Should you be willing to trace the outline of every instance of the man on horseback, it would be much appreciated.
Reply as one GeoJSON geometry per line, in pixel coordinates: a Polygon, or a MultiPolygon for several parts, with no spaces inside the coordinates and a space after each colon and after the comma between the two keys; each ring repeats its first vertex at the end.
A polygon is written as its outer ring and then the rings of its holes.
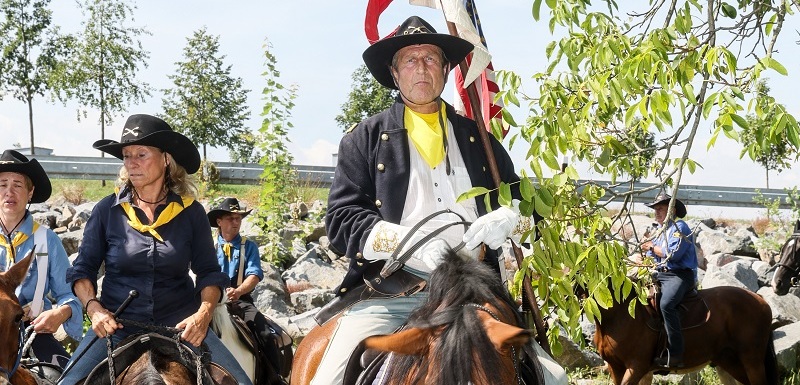
{"type": "Polygon", "coordinates": [[[675,210],[674,215],[668,215],[668,209],[671,198],[668,194],[659,194],[653,202],[646,205],[655,210],[655,219],[659,225],[654,238],[641,244],[641,249],[647,252],[647,256],[654,258],[657,263],[656,279],[661,287],[661,298],[659,304],[663,316],[668,344],[667,355],[654,358],[654,364],[664,367],[678,368],[683,367],[684,341],[681,329],[680,315],[678,307],[686,294],[695,291],[698,261],[691,230],[684,220],[674,220],[673,217],[683,218],[687,213],[685,205],[679,200],[675,198],[675,210]]]}
{"type": "MultiPolygon", "coordinates": [[[[458,252],[462,257],[477,258],[481,242],[488,246],[484,261],[498,272],[497,250],[509,236],[517,240],[532,226],[532,218],[520,216],[516,206],[511,208],[497,205],[497,194],[491,195],[493,211],[480,199],[455,200],[463,193],[477,186],[491,189],[493,185],[486,156],[480,142],[478,128],[475,122],[457,114],[440,96],[451,68],[459,63],[473,48],[472,44],[458,37],[437,33],[431,25],[415,15],[402,23],[394,34],[367,48],[363,54],[364,62],[378,83],[399,91],[399,97],[390,108],[363,121],[347,133],[340,143],[338,162],[329,197],[326,225],[332,249],[350,257],[350,269],[337,290],[337,297],[344,298],[364,285],[364,272],[373,261],[393,259],[398,248],[407,250],[417,243],[424,243],[405,263],[400,273],[426,279],[450,249],[466,243],[458,252]],[[459,220],[473,222],[465,232],[462,227],[452,227],[430,239],[422,239],[436,229],[459,220]],[[418,229],[411,228],[429,215],[443,210],[450,210],[428,221],[418,229]],[[408,236],[404,248],[400,241],[408,236]]],[[[348,308],[338,320],[338,324],[311,384],[341,384],[349,354],[363,338],[378,334],[390,334],[405,322],[410,312],[422,302],[428,293],[424,290],[390,298],[364,299],[348,308]]],[[[519,180],[509,155],[498,141],[490,137],[502,180],[508,184],[519,180]]]]}
{"type": "Polygon", "coordinates": [[[231,286],[226,289],[225,294],[232,310],[244,320],[259,345],[258,351],[264,354],[264,364],[257,378],[263,379],[263,384],[280,384],[284,382],[278,377],[289,375],[282,369],[291,367],[291,342],[288,348],[288,356],[281,355],[283,346],[278,346],[281,342],[282,330],[275,330],[278,326],[269,324],[266,318],[254,304],[254,300],[250,294],[264,276],[257,244],[251,240],[240,235],[242,221],[251,211],[242,206],[236,198],[226,197],[213,206],[207,214],[210,225],[219,229],[215,241],[218,262],[222,269],[231,279],[231,286]]]}

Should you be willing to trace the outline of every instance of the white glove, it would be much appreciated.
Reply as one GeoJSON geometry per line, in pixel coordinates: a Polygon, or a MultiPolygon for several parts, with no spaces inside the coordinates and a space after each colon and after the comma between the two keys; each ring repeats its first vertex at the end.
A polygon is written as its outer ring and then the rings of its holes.
{"type": "Polygon", "coordinates": [[[452,252],[450,245],[443,239],[436,237],[429,241],[413,254],[413,256],[404,264],[407,266],[420,271],[429,272],[433,271],[444,259],[448,255],[452,252]]]}
{"type": "Polygon", "coordinates": [[[463,241],[466,249],[470,250],[474,249],[480,245],[480,243],[484,243],[491,249],[496,249],[500,247],[511,234],[519,222],[520,218],[518,212],[502,205],[500,208],[478,218],[469,228],[465,233],[463,237],[463,241]]]}

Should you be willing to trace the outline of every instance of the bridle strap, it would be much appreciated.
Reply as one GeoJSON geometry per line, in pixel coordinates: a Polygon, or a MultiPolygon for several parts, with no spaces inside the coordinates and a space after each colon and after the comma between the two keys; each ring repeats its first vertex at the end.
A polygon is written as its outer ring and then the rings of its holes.
{"type": "Polygon", "coordinates": [[[24,321],[20,320],[18,326],[19,333],[18,340],[18,349],[14,365],[13,366],[10,371],[6,368],[0,367],[0,373],[4,373],[10,382],[11,377],[13,377],[20,365],[24,344],[24,336],[25,330],[23,326],[23,322],[24,321]]]}

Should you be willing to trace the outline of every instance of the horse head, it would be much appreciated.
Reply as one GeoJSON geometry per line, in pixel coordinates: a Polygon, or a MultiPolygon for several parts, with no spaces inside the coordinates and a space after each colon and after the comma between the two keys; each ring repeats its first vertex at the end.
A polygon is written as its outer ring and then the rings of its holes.
{"type": "Polygon", "coordinates": [[[798,260],[798,254],[800,251],[800,232],[797,228],[792,235],[784,244],[781,249],[779,262],[776,264],[777,268],[773,276],[771,284],[775,293],[779,295],[784,295],[788,293],[790,287],[796,285],[800,274],[800,260],[798,260]]]}
{"type": "Polygon", "coordinates": [[[393,335],[369,337],[364,342],[367,348],[398,353],[389,366],[387,377],[391,384],[515,384],[519,381],[517,369],[523,345],[527,344],[531,336],[529,331],[519,327],[521,320],[514,310],[515,304],[495,273],[482,263],[474,260],[464,260],[452,253],[431,275],[428,300],[410,316],[407,329],[393,335]]]}
{"type": "Polygon", "coordinates": [[[0,379],[9,379],[16,374],[20,363],[22,321],[24,312],[15,293],[15,289],[21,284],[25,277],[32,259],[31,253],[26,258],[15,264],[5,272],[0,273],[0,379]]]}

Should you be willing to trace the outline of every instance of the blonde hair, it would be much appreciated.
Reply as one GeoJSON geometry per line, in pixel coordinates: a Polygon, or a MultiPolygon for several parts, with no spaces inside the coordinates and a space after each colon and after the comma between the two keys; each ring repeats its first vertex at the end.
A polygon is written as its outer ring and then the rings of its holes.
{"type": "MultiPolygon", "coordinates": [[[[160,149],[158,150],[166,154],[167,164],[165,175],[165,185],[172,192],[181,196],[189,196],[196,199],[197,195],[197,188],[191,176],[187,173],[186,169],[175,161],[171,154],[160,149]]],[[[126,187],[132,188],[128,172],[124,164],[120,169],[116,185],[121,188],[126,187]]]]}

